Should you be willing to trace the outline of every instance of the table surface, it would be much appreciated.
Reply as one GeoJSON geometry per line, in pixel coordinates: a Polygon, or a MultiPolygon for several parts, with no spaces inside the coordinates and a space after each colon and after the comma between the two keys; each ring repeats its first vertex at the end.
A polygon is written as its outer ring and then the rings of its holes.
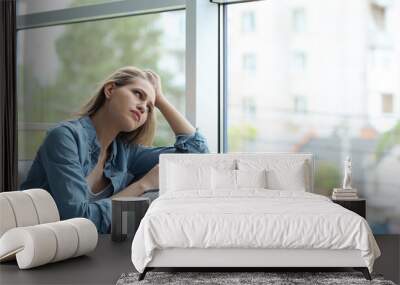
{"type": "MultiPolygon", "coordinates": [[[[99,239],[98,244],[95,250],[87,255],[41,266],[36,268],[25,270],[19,270],[15,261],[0,264],[0,285],[17,284],[115,284],[121,275],[123,273],[135,271],[130,256],[132,239],[121,242],[111,242],[111,235],[99,235],[99,239]]],[[[400,262],[400,235],[377,235],[375,237],[383,255],[375,261],[374,272],[384,274],[385,278],[398,283],[400,278],[399,274],[400,262]]]]}

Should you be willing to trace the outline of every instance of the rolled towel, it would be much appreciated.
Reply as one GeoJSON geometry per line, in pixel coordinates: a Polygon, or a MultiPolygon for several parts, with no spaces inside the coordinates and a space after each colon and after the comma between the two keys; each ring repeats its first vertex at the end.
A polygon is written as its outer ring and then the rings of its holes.
{"type": "Polygon", "coordinates": [[[62,221],[32,226],[14,228],[7,231],[0,239],[0,261],[10,260],[16,257],[18,265],[20,269],[26,269],[36,267],[44,264],[58,261],[85,254],[95,249],[98,240],[98,236],[96,227],[90,220],[83,218],[75,218],[62,221]]]}

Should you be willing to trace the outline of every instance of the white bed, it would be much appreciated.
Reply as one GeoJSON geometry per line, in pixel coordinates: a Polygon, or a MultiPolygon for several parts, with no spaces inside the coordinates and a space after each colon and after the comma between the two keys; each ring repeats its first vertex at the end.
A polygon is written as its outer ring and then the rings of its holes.
{"type": "Polygon", "coordinates": [[[144,278],[146,271],[156,267],[338,267],[349,267],[360,268],[366,277],[370,279],[374,261],[380,254],[379,250],[368,224],[362,217],[332,202],[326,197],[312,193],[314,168],[311,154],[275,154],[270,153],[242,154],[164,154],[160,156],[160,197],[153,202],[142,221],[132,243],[132,261],[137,270],[142,273],[140,279],[144,278]],[[256,181],[262,173],[260,169],[267,171],[267,185],[263,187],[256,181]],[[226,173],[235,173],[235,187],[230,185],[226,173]],[[209,165],[216,169],[209,177],[209,165]],[[244,186],[258,186],[256,187],[237,187],[244,186]]]}

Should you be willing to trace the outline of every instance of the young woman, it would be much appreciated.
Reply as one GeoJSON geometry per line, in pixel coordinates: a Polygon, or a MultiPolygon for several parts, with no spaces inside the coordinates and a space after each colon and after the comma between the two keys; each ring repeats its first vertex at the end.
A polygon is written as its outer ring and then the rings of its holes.
{"type": "Polygon", "coordinates": [[[209,152],[206,140],[170,103],[163,94],[160,79],[154,72],[129,66],[118,69],[105,80],[98,91],[81,110],[78,118],[62,122],[48,130],[45,138],[37,153],[27,177],[19,189],[42,188],[50,192],[56,203],[62,220],[77,217],[85,217],[94,222],[100,233],[110,233],[111,213],[111,198],[117,196],[137,196],[146,195],[146,190],[158,188],[158,162],[160,153],[185,153],[189,152],[204,153],[209,152]],[[152,147],[155,131],[155,108],[159,109],[176,135],[175,146],[159,147],[152,147]]]}

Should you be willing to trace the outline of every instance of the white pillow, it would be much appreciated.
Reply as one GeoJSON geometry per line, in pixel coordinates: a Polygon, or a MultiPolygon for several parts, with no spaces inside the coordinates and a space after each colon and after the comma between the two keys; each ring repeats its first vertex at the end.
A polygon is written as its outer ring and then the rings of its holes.
{"type": "Polygon", "coordinates": [[[307,175],[308,175],[307,170],[308,171],[304,160],[271,158],[265,159],[260,159],[258,158],[254,159],[238,159],[238,168],[241,170],[254,170],[267,169],[267,189],[279,190],[306,191],[308,182],[307,175]]]}
{"type": "Polygon", "coordinates": [[[214,190],[236,190],[242,188],[267,188],[267,172],[265,169],[261,170],[242,170],[220,169],[212,168],[211,172],[212,188],[214,190]]]}
{"type": "Polygon", "coordinates": [[[305,172],[304,163],[295,165],[297,166],[291,169],[281,170],[275,169],[267,171],[268,183],[268,188],[276,190],[283,190],[302,191],[306,191],[306,187],[305,172]]]}
{"type": "Polygon", "coordinates": [[[184,165],[173,163],[168,163],[168,172],[167,183],[168,191],[183,191],[191,189],[211,189],[211,166],[202,166],[184,165]]]}
{"type": "Polygon", "coordinates": [[[267,185],[267,172],[266,168],[261,170],[236,170],[237,180],[237,188],[268,188],[267,185]]]}
{"type": "Polygon", "coordinates": [[[230,190],[236,190],[236,170],[230,169],[218,169],[213,167],[211,171],[211,176],[212,186],[211,186],[213,190],[225,189],[225,190],[229,189],[230,190]]]}

